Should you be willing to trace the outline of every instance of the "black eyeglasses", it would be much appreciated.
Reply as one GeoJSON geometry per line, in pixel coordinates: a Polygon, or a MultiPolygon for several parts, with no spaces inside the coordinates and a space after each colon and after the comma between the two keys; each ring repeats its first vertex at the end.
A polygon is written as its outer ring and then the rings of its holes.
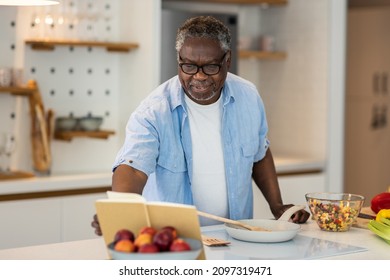
{"type": "Polygon", "coordinates": [[[226,57],[227,51],[223,56],[220,64],[208,64],[200,66],[196,65],[197,64],[185,63],[179,63],[179,65],[182,71],[186,74],[190,75],[194,75],[199,72],[199,69],[202,69],[202,72],[207,75],[215,75],[219,73],[224,61],[225,55],[226,57]]]}

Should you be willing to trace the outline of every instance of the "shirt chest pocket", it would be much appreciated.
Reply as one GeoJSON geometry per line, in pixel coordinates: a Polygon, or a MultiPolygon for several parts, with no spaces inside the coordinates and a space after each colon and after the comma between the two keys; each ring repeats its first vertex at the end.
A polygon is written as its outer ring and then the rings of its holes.
{"type": "Polygon", "coordinates": [[[255,159],[258,152],[258,145],[257,145],[253,142],[247,142],[245,143],[241,143],[240,148],[240,163],[238,168],[240,169],[240,174],[248,178],[251,178],[252,170],[255,159]]]}
{"type": "Polygon", "coordinates": [[[250,159],[254,159],[255,155],[258,153],[258,145],[256,145],[254,141],[253,142],[249,142],[243,143],[239,146],[241,146],[241,153],[244,158],[250,159]]]}
{"type": "Polygon", "coordinates": [[[185,172],[187,171],[187,167],[185,158],[183,153],[177,153],[173,152],[164,153],[160,153],[157,163],[158,167],[160,167],[169,171],[173,173],[185,172]]]}

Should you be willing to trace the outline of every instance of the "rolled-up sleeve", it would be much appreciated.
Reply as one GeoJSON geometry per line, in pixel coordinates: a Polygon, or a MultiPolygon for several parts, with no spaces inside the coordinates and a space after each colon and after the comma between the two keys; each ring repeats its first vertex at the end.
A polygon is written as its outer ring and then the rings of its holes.
{"type": "Polygon", "coordinates": [[[154,126],[154,118],[153,114],[147,112],[147,110],[143,110],[142,114],[138,111],[134,112],[131,116],[126,126],[126,137],[123,145],[117,155],[113,165],[113,171],[118,165],[125,164],[143,172],[148,176],[155,171],[156,164],[156,160],[158,156],[159,147],[158,134],[154,126]]]}

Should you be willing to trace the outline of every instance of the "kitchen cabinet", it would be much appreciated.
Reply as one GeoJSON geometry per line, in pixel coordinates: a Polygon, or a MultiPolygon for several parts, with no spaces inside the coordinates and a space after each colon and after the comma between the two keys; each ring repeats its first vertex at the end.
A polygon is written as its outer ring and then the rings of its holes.
{"type": "Polygon", "coordinates": [[[390,68],[390,36],[388,29],[390,22],[390,7],[371,7],[367,8],[350,8],[348,14],[347,82],[345,132],[345,188],[346,192],[358,193],[366,197],[365,205],[370,205],[371,198],[378,193],[385,191],[390,184],[390,174],[387,169],[390,164],[390,128],[388,122],[390,103],[388,88],[390,68]]]}
{"type": "Polygon", "coordinates": [[[61,242],[61,199],[36,199],[34,200],[24,200],[0,202],[0,211],[1,233],[0,248],[9,248],[44,244],[54,242],[61,242]]]}
{"type": "Polygon", "coordinates": [[[61,238],[62,242],[66,241],[83,240],[81,239],[97,238],[97,236],[94,232],[94,230],[91,226],[92,219],[94,214],[96,213],[95,208],[95,201],[99,199],[106,198],[106,192],[90,194],[71,196],[62,198],[62,214],[61,218],[62,226],[62,233],[61,238]]]}
{"type": "Polygon", "coordinates": [[[17,247],[30,246],[55,242],[60,242],[94,238],[97,237],[91,225],[92,217],[96,213],[94,204],[97,199],[106,198],[106,192],[66,196],[43,198],[3,201],[0,202],[0,213],[1,233],[0,248],[4,249],[17,247]]]}

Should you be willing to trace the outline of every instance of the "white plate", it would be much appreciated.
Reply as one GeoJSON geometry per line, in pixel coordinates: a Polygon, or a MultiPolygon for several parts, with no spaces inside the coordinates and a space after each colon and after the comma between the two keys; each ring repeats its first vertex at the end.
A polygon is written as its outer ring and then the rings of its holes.
{"type": "Polygon", "coordinates": [[[269,231],[252,231],[236,227],[230,224],[225,224],[225,228],[229,235],[234,238],[239,240],[253,242],[263,242],[267,243],[274,242],[282,242],[290,240],[296,236],[301,227],[297,224],[291,222],[278,220],[254,219],[249,219],[247,220],[241,220],[239,221],[249,225],[262,227],[271,230],[269,231]]]}
{"type": "Polygon", "coordinates": [[[117,260],[195,260],[199,255],[203,247],[202,243],[199,240],[187,238],[181,238],[190,244],[191,250],[192,251],[172,252],[144,253],[136,253],[138,252],[130,253],[120,252],[113,249],[114,244],[112,243],[108,244],[108,249],[111,255],[112,259],[117,260]]]}

